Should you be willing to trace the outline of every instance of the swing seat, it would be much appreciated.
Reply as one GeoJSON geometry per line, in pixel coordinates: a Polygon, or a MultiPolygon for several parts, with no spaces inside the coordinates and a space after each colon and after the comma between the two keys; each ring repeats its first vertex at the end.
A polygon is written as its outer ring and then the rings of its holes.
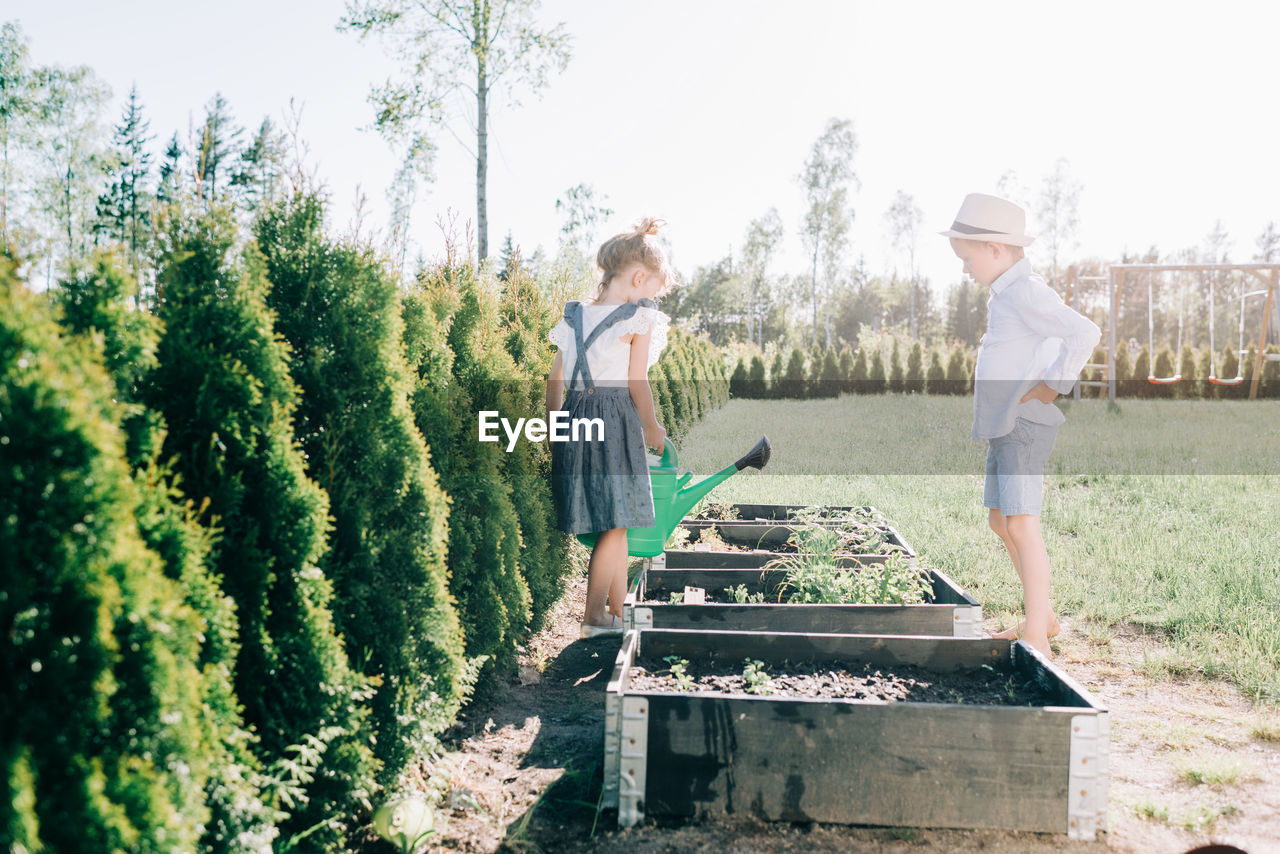
{"type": "Polygon", "coordinates": [[[1243,376],[1238,376],[1234,378],[1221,378],[1210,376],[1208,378],[1209,382],[1216,385],[1229,386],[1233,386],[1241,384],[1245,381],[1243,376]]]}
{"type": "Polygon", "coordinates": [[[1180,374],[1170,377],[1161,378],[1150,374],[1147,379],[1149,383],[1160,385],[1171,384],[1177,383],[1182,379],[1180,374]]]}

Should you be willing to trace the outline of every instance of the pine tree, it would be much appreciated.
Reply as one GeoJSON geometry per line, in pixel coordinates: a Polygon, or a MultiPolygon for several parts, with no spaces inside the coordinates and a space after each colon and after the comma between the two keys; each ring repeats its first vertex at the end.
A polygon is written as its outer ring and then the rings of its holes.
{"type": "Polygon", "coordinates": [[[152,155],[147,147],[152,137],[149,133],[149,122],[143,116],[136,85],[132,87],[120,124],[115,127],[113,142],[115,166],[108,174],[108,187],[98,200],[98,217],[101,230],[126,248],[133,279],[141,278],[142,273],[142,259],[147,253],[151,239],[151,205],[154,195],[150,187],[152,155]]]}
{"type": "Polygon", "coordinates": [[[333,243],[323,233],[324,205],[315,194],[302,193],[264,209],[254,228],[270,285],[265,301],[276,317],[276,328],[294,355],[288,369],[301,394],[293,426],[310,474],[329,495],[333,527],[330,548],[318,565],[335,586],[334,619],[346,642],[352,665],[381,682],[372,704],[377,756],[383,763],[383,783],[391,783],[422,746],[417,723],[433,714],[432,691],[442,699],[449,719],[461,696],[462,632],[448,591],[445,561],[448,520],[446,501],[413,418],[409,400],[413,383],[403,350],[403,328],[397,284],[367,248],[333,243]]]}
{"type": "Polygon", "coordinates": [[[200,136],[200,148],[197,154],[197,174],[200,185],[200,195],[208,205],[220,200],[220,193],[226,194],[238,179],[239,171],[237,167],[242,155],[242,127],[235,125],[228,104],[221,94],[217,93],[206,106],[206,113],[200,136]]]}
{"type": "Polygon", "coordinates": [[[176,201],[180,194],[181,170],[184,152],[176,131],[167,146],[159,170],[156,198],[159,204],[166,205],[176,201]]]}
{"type": "Polygon", "coordinates": [[[286,844],[306,831],[309,847],[333,848],[345,833],[344,817],[357,815],[374,787],[365,681],[351,669],[331,615],[332,584],[318,566],[324,553],[329,497],[307,476],[291,423],[299,393],[288,372],[287,346],[274,331],[274,319],[264,302],[267,287],[263,259],[250,249],[239,258],[231,254],[238,235],[229,209],[212,203],[196,214],[186,205],[171,209],[159,231],[163,243],[158,278],[159,316],[166,328],[157,351],[159,365],[148,385],[145,403],[163,414],[168,428],[163,454],[176,459],[181,489],[198,506],[206,506],[221,533],[210,558],[226,592],[236,601],[242,642],[235,667],[235,688],[246,719],[260,737],[254,751],[269,773],[284,775],[293,794],[281,804],[292,813],[282,824],[286,844]]]}
{"type": "Polygon", "coordinates": [[[243,209],[252,214],[277,201],[283,195],[283,178],[287,154],[286,137],[282,131],[278,131],[268,116],[262,122],[252,141],[241,153],[237,170],[231,178],[231,185],[237,191],[238,203],[243,209]]]}

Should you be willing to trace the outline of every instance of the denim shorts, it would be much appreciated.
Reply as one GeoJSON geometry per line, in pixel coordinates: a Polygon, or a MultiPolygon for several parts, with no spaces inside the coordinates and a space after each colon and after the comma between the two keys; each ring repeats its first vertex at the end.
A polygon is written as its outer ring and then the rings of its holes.
{"type": "Polygon", "coordinates": [[[1042,510],[1044,465],[1053,447],[1058,427],[1036,423],[1023,418],[1018,418],[1012,431],[1004,436],[990,439],[986,464],[983,502],[985,507],[999,510],[1006,516],[1025,514],[1039,516],[1042,510]]]}

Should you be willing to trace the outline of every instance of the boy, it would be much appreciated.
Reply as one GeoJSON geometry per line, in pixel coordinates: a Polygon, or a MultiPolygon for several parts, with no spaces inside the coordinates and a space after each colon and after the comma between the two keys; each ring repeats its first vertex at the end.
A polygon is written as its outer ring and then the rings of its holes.
{"type": "Polygon", "coordinates": [[[1044,466],[1064,415],[1052,403],[1059,394],[1068,394],[1101,337],[1098,326],[1072,309],[1032,270],[1023,250],[1035,237],[1025,234],[1025,211],[1009,201],[984,194],[967,195],[950,229],[939,233],[950,238],[951,247],[963,263],[963,272],[989,289],[987,332],[982,337],[975,370],[973,440],[989,440],[983,503],[989,510],[989,525],[1005,544],[1024,590],[1025,619],[1019,626],[995,636],[1010,638],[1020,637],[1049,657],[1049,640],[1060,628],[1049,603],[1049,562],[1040,529],[1044,466]]]}

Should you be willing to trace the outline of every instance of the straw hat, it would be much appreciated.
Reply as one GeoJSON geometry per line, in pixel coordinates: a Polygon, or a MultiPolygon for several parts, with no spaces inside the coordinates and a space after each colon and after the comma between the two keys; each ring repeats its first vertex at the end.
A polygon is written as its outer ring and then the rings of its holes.
{"type": "Polygon", "coordinates": [[[985,241],[1026,247],[1036,238],[1025,233],[1025,213],[1021,207],[1002,198],[979,193],[972,193],[966,196],[950,229],[938,233],[953,238],[985,241]]]}

